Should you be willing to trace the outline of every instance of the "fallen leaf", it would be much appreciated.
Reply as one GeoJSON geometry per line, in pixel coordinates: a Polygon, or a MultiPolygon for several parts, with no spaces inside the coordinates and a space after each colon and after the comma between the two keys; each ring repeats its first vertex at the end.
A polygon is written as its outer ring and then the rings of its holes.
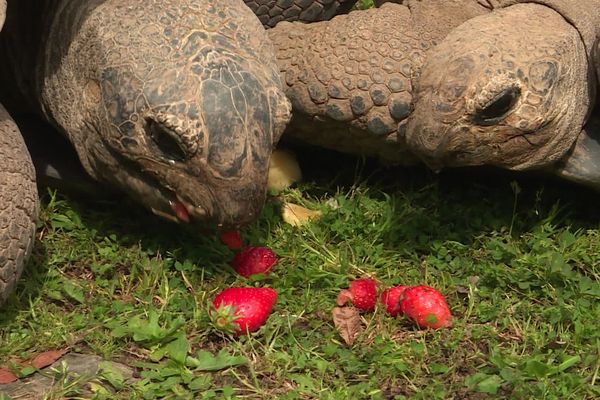
{"type": "Polygon", "coordinates": [[[317,219],[322,215],[320,211],[311,210],[296,204],[290,203],[284,203],[282,209],[282,217],[285,222],[293,226],[300,226],[317,219]]]}
{"type": "Polygon", "coordinates": [[[353,307],[335,307],[332,311],[333,322],[338,332],[348,346],[352,345],[355,339],[362,331],[361,321],[359,311],[353,307]]]}
{"type": "Polygon", "coordinates": [[[0,385],[6,384],[17,381],[18,377],[9,370],[8,368],[4,367],[0,367],[0,385]]]}
{"type": "Polygon", "coordinates": [[[31,364],[34,368],[41,369],[48,366],[52,364],[62,357],[62,356],[68,352],[67,348],[62,350],[53,350],[44,352],[39,354],[34,358],[32,359],[31,364]]]}

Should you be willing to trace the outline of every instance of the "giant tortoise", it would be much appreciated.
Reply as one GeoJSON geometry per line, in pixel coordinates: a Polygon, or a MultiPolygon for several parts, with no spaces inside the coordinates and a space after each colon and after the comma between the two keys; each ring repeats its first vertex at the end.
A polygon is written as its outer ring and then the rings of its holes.
{"type": "Polygon", "coordinates": [[[283,23],[268,32],[276,48],[285,91],[292,102],[293,116],[285,134],[307,142],[351,153],[374,156],[392,163],[407,165],[422,161],[437,171],[446,166],[492,165],[515,170],[539,170],[600,190],[600,109],[594,110],[600,77],[600,0],[406,0],[374,9],[337,17],[330,21],[307,25],[283,23]]]}
{"type": "Polygon", "coordinates": [[[513,170],[542,170],[600,190],[600,120],[598,111],[594,112],[600,75],[600,0],[495,0],[493,12],[469,20],[454,30],[428,54],[415,93],[414,110],[407,128],[407,139],[410,149],[435,170],[450,166],[492,165],[513,170]]]}

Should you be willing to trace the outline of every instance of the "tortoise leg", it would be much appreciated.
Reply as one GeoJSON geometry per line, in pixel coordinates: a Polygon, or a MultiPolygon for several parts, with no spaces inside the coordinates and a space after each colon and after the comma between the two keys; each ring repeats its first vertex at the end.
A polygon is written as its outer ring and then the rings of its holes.
{"type": "MultiPolygon", "coordinates": [[[[34,169],[30,156],[18,128],[4,107],[0,103],[0,305],[4,302],[14,289],[33,246],[35,231],[35,224],[39,207],[34,169]]],[[[0,29],[4,23],[7,5],[6,0],[0,0],[0,29]]]]}
{"type": "Polygon", "coordinates": [[[265,27],[270,28],[282,21],[289,21],[312,22],[327,20],[338,14],[348,13],[357,0],[280,0],[276,2],[272,0],[244,0],[248,7],[250,7],[265,27]]]}
{"type": "Polygon", "coordinates": [[[0,104],[0,305],[13,292],[24,265],[33,247],[37,215],[39,208],[34,168],[31,159],[19,130],[7,111],[0,104]]]}
{"type": "Polygon", "coordinates": [[[572,149],[563,160],[560,161],[552,172],[559,177],[587,186],[600,191],[600,106],[594,112],[579,135],[572,149]]]}

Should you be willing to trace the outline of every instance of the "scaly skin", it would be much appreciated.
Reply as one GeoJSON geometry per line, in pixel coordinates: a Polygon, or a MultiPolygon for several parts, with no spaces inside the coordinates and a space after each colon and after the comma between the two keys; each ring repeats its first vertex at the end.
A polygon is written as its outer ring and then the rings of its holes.
{"type": "MultiPolygon", "coordinates": [[[[38,200],[33,165],[22,137],[16,125],[2,105],[0,105],[0,266],[0,306],[12,292],[21,273],[25,262],[33,247],[38,206],[38,200]]],[[[6,6],[6,1],[0,0],[0,29],[4,22],[6,6]]]]}
{"type": "Polygon", "coordinates": [[[595,99],[596,76],[593,70],[599,68],[596,50],[600,33],[600,0],[541,0],[537,1],[493,0],[504,8],[468,21],[455,30],[428,55],[416,93],[415,109],[407,130],[408,145],[427,163],[435,169],[449,166],[492,165],[514,170],[547,169],[558,163],[565,164],[565,157],[578,156],[582,159],[567,161],[570,179],[585,181],[591,178],[581,162],[585,158],[592,161],[598,156],[584,157],[584,149],[572,150],[589,116],[595,99]],[[583,176],[575,177],[576,164],[583,176]]]}
{"type": "Polygon", "coordinates": [[[0,104],[0,172],[0,225],[0,304],[2,304],[13,290],[22,271],[25,262],[33,247],[38,206],[38,201],[34,169],[29,154],[17,127],[4,108],[0,104]]]}
{"type": "Polygon", "coordinates": [[[468,19],[490,11],[475,0],[432,0],[428,2],[410,1],[405,5],[385,4],[381,8],[354,12],[334,18],[330,21],[311,24],[281,23],[267,32],[276,47],[279,65],[286,92],[292,103],[294,114],[286,134],[309,143],[345,152],[377,157],[388,162],[407,165],[418,161],[407,148],[405,138],[406,123],[413,107],[413,86],[418,77],[426,53],[452,29],[468,19]]]}
{"type": "Polygon", "coordinates": [[[273,27],[278,23],[282,21],[288,21],[313,22],[327,20],[336,15],[348,12],[356,2],[358,0],[244,0],[247,5],[251,8],[265,27],[273,27]]]}
{"type": "Polygon", "coordinates": [[[77,0],[22,0],[10,3],[2,54],[11,64],[0,74],[11,105],[17,104],[39,113],[67,136],[73,145],[85,170],[94,178],[127,192],[145,206],[162,216],[235,225],[255,219],[264,201],[268,165],[271,152],[289,118],[289,104],[282,91],[273,50],[260,23],[241,0],[92,0],[84,2],[77,0]],[[39,51],[24,51],[25,46],[39,51]],[[40,10],[32,16],[31,9],[40,10]]]}

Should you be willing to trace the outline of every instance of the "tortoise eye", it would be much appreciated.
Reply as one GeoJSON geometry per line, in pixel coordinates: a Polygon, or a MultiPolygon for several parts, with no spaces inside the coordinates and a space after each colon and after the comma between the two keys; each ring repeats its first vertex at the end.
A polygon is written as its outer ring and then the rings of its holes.
{"type": "Polygon", "coordinates": [[[520,96],[520,89],[516,87],[512,87],[505,90],[498,95],[482,108],[476,110],[474,117],[474,122],[480,125],[492,125],[500,121],[505,117],[515,104],[520,96]]]}
{"type": "Polygon", "coordinates": [[[186,161],[188,157],[186,152],[182,147],[176,137],[176,133],[159,123],[153,120],[148,120],[146,131],[164,158],[180,162],[186,161]]]}

